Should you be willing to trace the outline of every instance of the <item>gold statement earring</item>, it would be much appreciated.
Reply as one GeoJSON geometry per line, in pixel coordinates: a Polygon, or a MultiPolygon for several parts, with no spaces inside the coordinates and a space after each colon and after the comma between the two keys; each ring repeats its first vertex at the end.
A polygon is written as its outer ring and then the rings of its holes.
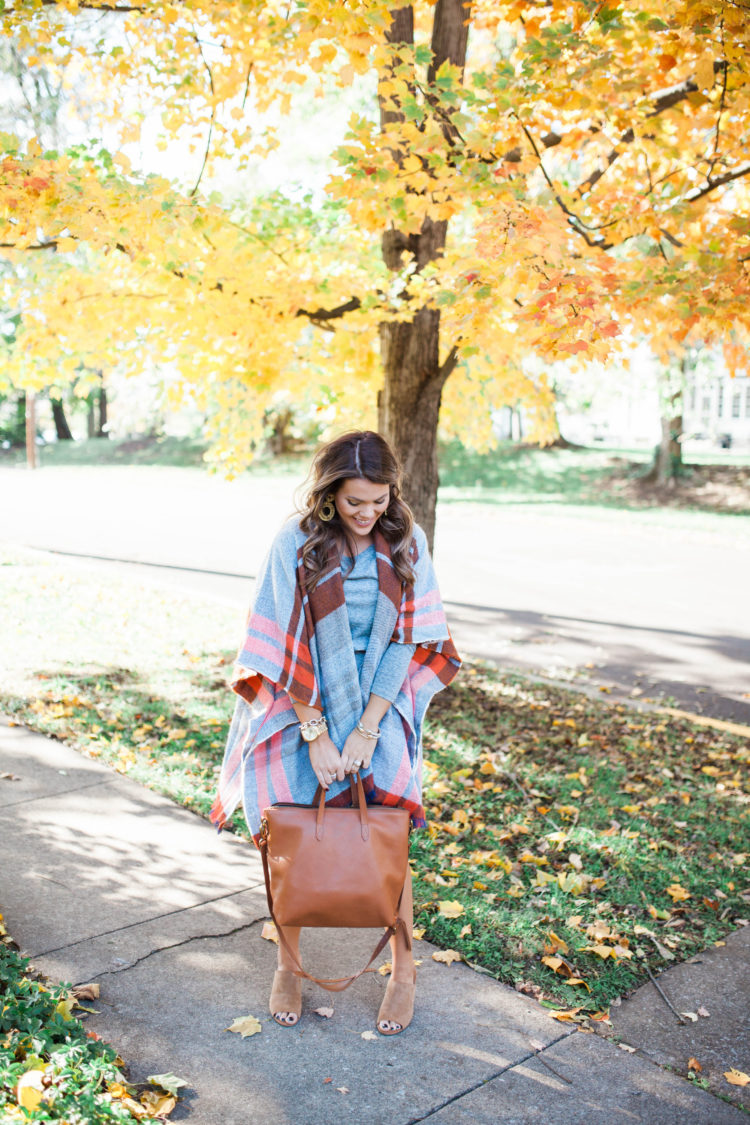
{"type": "Polygon", "coordinates": [[[333,493],[329,493],[325,498],[324,502],[321,506],[319,513],[320,519],[326,522],[330,522],[333,518],[336,512],[333,493]]]}

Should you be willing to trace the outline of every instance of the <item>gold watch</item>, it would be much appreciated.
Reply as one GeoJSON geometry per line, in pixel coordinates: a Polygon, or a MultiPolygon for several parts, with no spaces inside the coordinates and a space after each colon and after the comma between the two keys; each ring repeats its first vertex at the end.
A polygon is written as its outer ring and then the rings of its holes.
{"type": "Polygon", "coordinates": [[[305,721],[300,724],[300,733],[303,740],[309,743],[313,741],[322,734],[326,732],[328,728],[326,717],[322,715],[317,718],[305,721]]]}

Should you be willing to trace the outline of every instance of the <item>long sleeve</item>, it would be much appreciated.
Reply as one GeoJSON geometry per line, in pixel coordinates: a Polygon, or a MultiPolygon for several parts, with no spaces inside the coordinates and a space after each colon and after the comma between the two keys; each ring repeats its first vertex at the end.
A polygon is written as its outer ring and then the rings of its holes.
{"type": "Polygon", "coordinates": [[[406,677],[408,668],[416,649],[416,644],[391,642],[383,654],[374,677],[371,689],[372,693],[393,703],[397,696],[406,677]]]}

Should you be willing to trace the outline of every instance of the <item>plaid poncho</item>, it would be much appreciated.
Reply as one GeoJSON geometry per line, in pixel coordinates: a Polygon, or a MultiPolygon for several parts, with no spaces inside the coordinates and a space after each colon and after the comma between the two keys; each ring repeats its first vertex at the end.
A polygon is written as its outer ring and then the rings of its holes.
{"type": "MultiPolygon", "coordinates": [[[[421,728],[430,698],[455,677],[461,662],[449,634],[424,532],[416,526],[410,554],[416,581],[403,590],[392,564],[390,547],[376,527],[374,534],[379,589],[370,639],[360,673],[357,669],[345,601],[340,559],[334,553],[314,590],[307,594],[303,582],[302,547],[306,537],[295,517],[280,530],[258,576],[256,595],[231,685],[238,696],[223,761],[217,797],[209,815],[220,830],[242,800],[247,823],[257,841],[263,809],[278,801],[312,803],[317,783],[290,697],[324,711],[333,743],[340,749],[362,715],[381,657],[391,642],[417,645],[399,694],[380,723],[381,736],[363,782],[369,801],[409,808],[414,826],[425,825],[421,791],[421,728]]],[[[349,780],[329,786],[327,804],[348,804],[349,780]]]]}

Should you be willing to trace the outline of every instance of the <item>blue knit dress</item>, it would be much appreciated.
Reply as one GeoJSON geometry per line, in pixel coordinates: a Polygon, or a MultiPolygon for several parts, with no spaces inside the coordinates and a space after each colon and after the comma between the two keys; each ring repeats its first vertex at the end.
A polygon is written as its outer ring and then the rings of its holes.
{"type": "MultiPolygon", "coordinates": [[[[345,556],[342,560],[344,594],[357,667],[360,674],[371,634],[378,594],[378,582],[375,547],[371,544],[356,556],[353,567],[351,557],[345,556]]],[[[392,642],[384,652],[374,677],[370,692],[393,703],[403,683],[416,648],[415,644],[404,644],[392,642]]]]}

